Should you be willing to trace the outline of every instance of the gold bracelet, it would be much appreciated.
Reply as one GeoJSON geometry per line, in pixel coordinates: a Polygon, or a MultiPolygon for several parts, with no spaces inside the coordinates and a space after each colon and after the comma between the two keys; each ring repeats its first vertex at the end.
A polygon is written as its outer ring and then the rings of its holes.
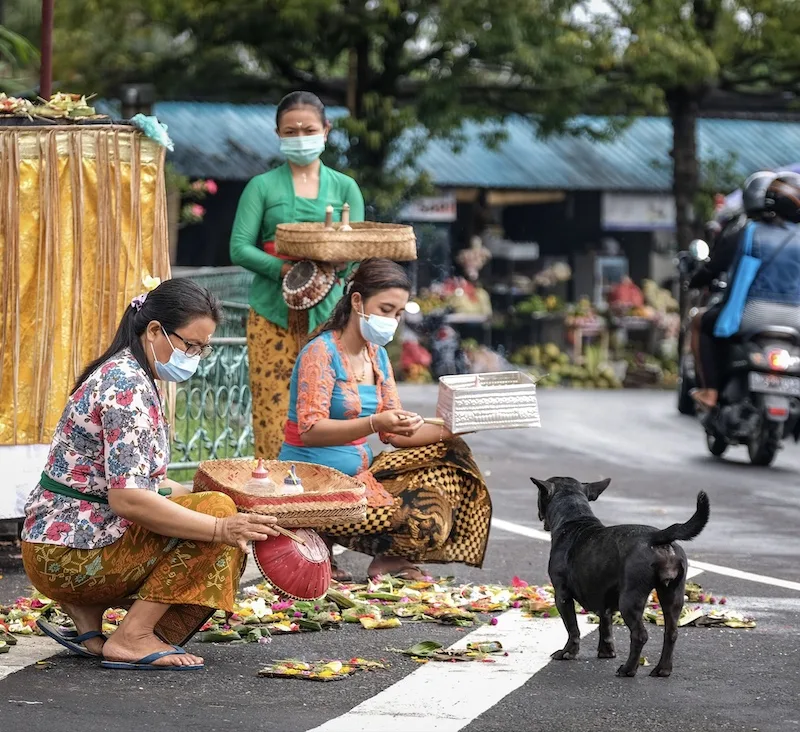
{"type": "Polygon", "coordinates": [[[442,442],[444,438],[444,426],[441,426],[440,429],[440,434],[439,441],[442,442]]]}
{"type": "Polygon", "coordinates": [[[375,428],[373,419],[375,415],[370,415],[369,418],[369,423],[372,433],[376,433],[377,431],[375,428]]]}
{"type": "Polygon", "coordinates": [[[213,535],[212,538],[211,543],[215,543],[216,542],[216,538],[218,526],[219,519],[215,517],[215,522],[213,535]]]}

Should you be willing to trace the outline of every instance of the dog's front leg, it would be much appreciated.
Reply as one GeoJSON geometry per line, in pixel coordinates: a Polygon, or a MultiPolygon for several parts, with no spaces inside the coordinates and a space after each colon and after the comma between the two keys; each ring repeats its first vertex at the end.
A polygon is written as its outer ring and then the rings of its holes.
{"type": "Polygon", "coordinates": [[[555,597],[556,604],[568,634],[568,639],[564,648],[552,654],[551,658],[555,660],[573,660],[577,658],[579,652],[580,642],[580,633],[577,621],[574,599],[568,594],[556,590],[555,597]]]}
{"type": "Polygon", "coordinates": [[[616,657],[613,633],[613,611],[610,609],[606,609],[599,619],[599,637],[597,657],[603,659],[616,657]]]}

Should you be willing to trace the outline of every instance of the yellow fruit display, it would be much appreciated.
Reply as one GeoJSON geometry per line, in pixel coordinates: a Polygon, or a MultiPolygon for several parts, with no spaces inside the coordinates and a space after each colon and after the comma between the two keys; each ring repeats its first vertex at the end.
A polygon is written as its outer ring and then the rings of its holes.
{"type": "Polygon", "coordinates": [[[512,364],[521,367],[529,367],[532,375],[539,378],[536,384],[543,387],[561,385],[577,388],[618,389],[622,386],[613,369],[607,364],[601,361],[598,349],[587,348],[585,363],[581,365],[573,364],[568,354],[562,351],[553,342],[542,345],[537,344],[519,348],[510,358],[512,364]]]}

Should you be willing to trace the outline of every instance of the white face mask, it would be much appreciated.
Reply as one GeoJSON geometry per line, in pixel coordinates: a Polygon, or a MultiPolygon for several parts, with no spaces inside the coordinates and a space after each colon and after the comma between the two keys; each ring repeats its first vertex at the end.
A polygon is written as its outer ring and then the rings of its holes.
{"type": "Polygon", "coordinates": [[[285,137],[280,139],[280,149],[283,155],[291,162],[302,167],[309,165],[320,157],[325,148],[325,138],[324,134],[319,134],[315,135],[304,135],[293,137],[285,137]]]}
{"type": "Polygon", "coordinates": [[[180,383],[188,380],[196,373],[200,360],[200,356],[189,356],[181,350],[175,348],[166,332],[162,326],[162,331],[167,339],[172,349],[172,353],[167,363],[163,363],[158,360],[152,342],[150,344],[154,359],[156,374],[160,380],[168,382],[180,383]]]}
{"type": "Polygon", "coordinates": [[[398,321],[394,318],[372,314],[366,316],[363,311],[359,313],[360,319],[359,324],[362,337],[367,341],[378,346],[385,346],[392,341],[398,327],[398,321]]]}

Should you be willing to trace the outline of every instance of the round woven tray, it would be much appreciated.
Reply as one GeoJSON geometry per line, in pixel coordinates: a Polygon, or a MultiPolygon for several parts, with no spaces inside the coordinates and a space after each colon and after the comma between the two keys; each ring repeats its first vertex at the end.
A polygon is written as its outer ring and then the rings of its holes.
{"type": "Polygon", "coordinates": [[[360,522],[365,519],[367,504],[364,485],[355,479],[328,467],[300,462],[264,461],[263,465],[273,480],[280,486],[292,464],[304,487],[304,494],[284,496],[266,496],[249,494],[243,490],[256,466],[256,460],[218,460],[202,462],[194,478],[194,492],[211,490],[225,493],[233,499],[240,511],[258,513],[275,516],[280,526],[291,528],[318,528],[345,523],[360,522]]]}
{"type": "Polygon", "coordinates": [[[335,283],[336,277],[334,270],[330,265],[306,260],[296,263],[283,279],[282,292],[284,300],[290,309],[300,311],[307,310],[321,302],[330,291],[335,283]]]}
{"type": "Polygon", "coordinates": [[[299,258],[327,262],[361,261],[376,257],[385,258],[397,261],[411,261],[417,259],[416,242],[413,227],[406,225],[371,222],[352,223],[352,230],[326,229],[324,223],[308,223],[278,224],[275,236],[276,253],[299,258]]]}

